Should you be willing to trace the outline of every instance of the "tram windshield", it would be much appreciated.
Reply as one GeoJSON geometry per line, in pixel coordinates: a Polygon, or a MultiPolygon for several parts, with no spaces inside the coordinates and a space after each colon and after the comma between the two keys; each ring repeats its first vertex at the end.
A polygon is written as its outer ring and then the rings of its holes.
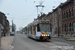
{"type": "Polygon", "coordinates": [[[41,23],[37,25],[37,31],[40,32],[50,32],[50,23],[41,23]]]}

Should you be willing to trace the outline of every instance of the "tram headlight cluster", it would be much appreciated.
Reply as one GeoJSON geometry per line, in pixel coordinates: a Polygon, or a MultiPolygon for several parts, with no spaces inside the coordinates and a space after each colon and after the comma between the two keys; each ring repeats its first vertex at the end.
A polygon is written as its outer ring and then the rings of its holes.
{"type": "Polygon", "coordinates": [[[51,36],[49,35],[41,35],[44,36],[51,36]]]}

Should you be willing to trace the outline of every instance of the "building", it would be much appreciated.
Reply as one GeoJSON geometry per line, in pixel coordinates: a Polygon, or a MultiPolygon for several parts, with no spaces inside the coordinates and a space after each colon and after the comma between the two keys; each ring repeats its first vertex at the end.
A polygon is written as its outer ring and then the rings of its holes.
{"type": "Polygon", "coordinates": [[[34,21],[38,19],[42,19],[40,20],[45,19],[46,15],[47,14],[42,14],[40,17],[39,14],[35,20],[34,18],[34,21]]]}
{"type": "Polygon", "coordinates": [[[46,17],[46,19],[50,20],[51,25],[50,32],[51,30],[51,34],[53,34],[54,30],[53,31],[54,23],[54,19],[53,21],[54,17],[54,13],[53,12],[49,12],[46,17]]]}
{"type": "Polygon", "coordinates": [[[66,36],[75,36],[75,32],[73,26],[73,25],[75,22],[75,12],[73,11],[75,11],[74,7],[75,9],[75,4],[74,6],[75,2],[74,2],[75,0],[67,0],[61,7],[62,13],[62,33],[66,36]]]}
{"type": "Polygon", "coordinates": [[[10,29],[9,25],[9,21],[6,19],[5,23],[6,23],[5,27],[7,35],[8,33],[9,35],[9,29],[10,29]]]}
{"type": "Polygon", "coordinates": [[[53,9],[53,11],[48,13],[47,15],[41,16],[36,19],[46,19],[50,20],[51,24],[51,31],[53,35],[56,35],[61,36],[59,35],[68,36],[75,36],[75,30],[74,26],[75,22],[75,0],[68,0],[65,2],[60,4],[57,8],[53,9]]]}
{"type": "Polygon", "coordinates": [[[2,36],[6,36],[6,34],[9,30],[9,20],[8,22],[7,18],[4,13],[0,12],[0,23],[3,27],[4,28],[3,31],[2,36]]]}

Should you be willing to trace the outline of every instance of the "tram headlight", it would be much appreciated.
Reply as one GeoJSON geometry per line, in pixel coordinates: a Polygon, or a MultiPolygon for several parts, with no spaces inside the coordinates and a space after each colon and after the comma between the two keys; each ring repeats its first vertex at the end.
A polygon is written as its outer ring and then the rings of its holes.
{"type": "Polygon", "coordinates": [[[48,34],[48,36],[49,36],[49,35],[48,34]]]}
{"type": "Polygon", "coordinates": [[[47,36],[47,35],[46,34],[46,36],[47,36]]]}
{"type": "Polygon", "coordinates": [[[45,36],[45,35],[44,34],[44,36],[45,36]]]}
{"type": "Polygon", "coordinates": [[[44,36],[43,34],[42,36],[44,36]]]}

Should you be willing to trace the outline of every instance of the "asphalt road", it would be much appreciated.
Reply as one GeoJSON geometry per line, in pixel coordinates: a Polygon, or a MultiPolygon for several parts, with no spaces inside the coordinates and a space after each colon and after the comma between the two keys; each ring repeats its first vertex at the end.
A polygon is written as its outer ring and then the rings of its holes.
{"type": "Polygon", "coordinates": [[[22,34],[16,34],[14,38],[14,40],[12,44],[13,47],[15,47],[11,50],[72,50],[73,46],[72,48],[70,44],[66,42],[67,43],[63,43],[66,41],[61,41],[63,42],[59,41],[62,39],[57,40],[52,38],[52,40],[48,41],[38,41],[27,37],[26,35],[22,34]],[[69,46],[65,48],[65,47],[62,46],[69,46]],[[68,49],[68,47],[69,47],[69,48],[68,49]]]}

